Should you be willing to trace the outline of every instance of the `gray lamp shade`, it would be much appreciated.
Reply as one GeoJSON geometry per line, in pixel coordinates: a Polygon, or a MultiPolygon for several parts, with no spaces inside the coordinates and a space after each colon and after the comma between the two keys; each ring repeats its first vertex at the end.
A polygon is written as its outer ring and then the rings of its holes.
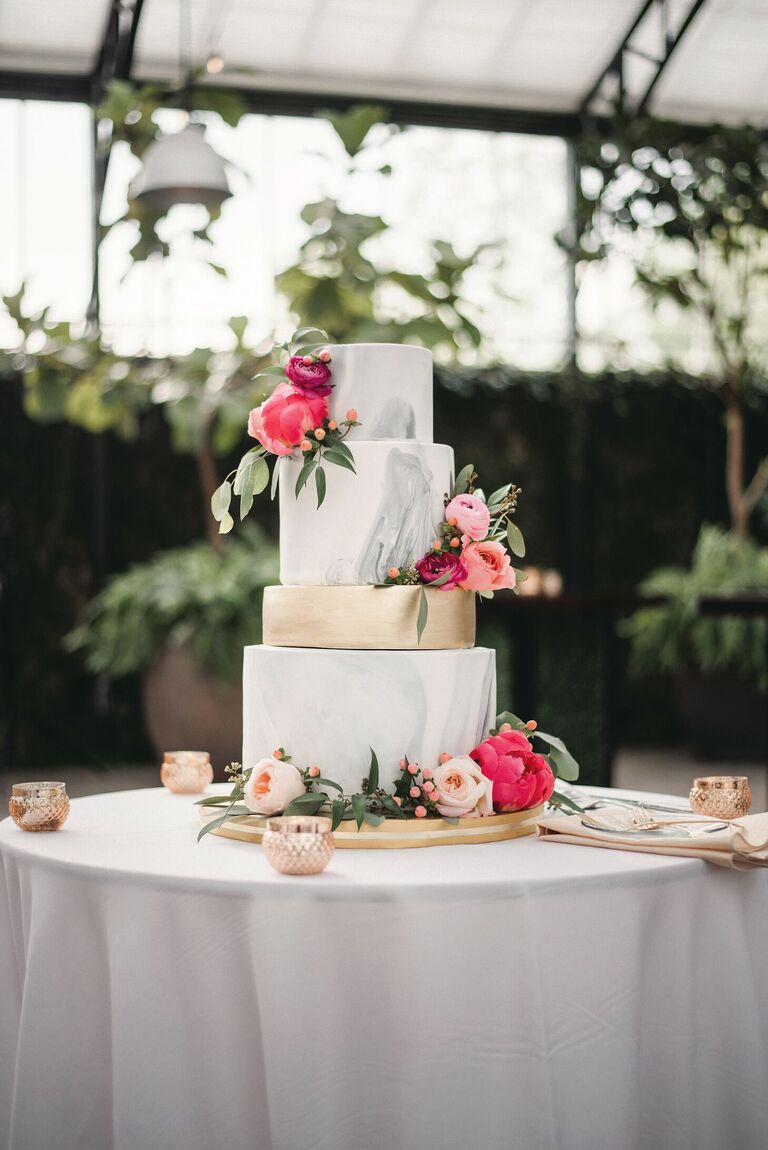
{"type": "Polygon", "coordinates": [[[218,207],[231,193],[223,160],[205,140],[203,124],[190,123],[177,133],[158,137],[148,148],[144,156],[142,168],[133,182],[130,191],[131,196],[155,211],[164,212],[179,203],[198,203],[210,208],[218,207]]]}

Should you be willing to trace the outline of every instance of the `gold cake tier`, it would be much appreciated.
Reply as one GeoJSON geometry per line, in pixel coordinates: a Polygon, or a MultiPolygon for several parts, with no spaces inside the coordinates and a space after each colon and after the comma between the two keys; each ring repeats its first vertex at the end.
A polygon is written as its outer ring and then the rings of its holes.
{"type": "Polygon", "coordinates": [[[428,620],[419,643],[417,631],[421,587],[400,586],[384,587],[362,586],[272,586],[265,589],[263,607],[263,640],[266,645],[367,650],[435,650],[473,647],[476,633],[474,594],[457,588],[448,591],[426,589],[428,620]]]}

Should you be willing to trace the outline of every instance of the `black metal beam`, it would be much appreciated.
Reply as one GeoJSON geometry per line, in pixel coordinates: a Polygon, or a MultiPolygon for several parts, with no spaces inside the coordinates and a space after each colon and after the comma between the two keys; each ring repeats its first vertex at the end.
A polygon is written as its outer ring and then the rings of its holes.
{"type": "Polygon", "coordinates": [[[668,12],[669,0],[643,0],[638,11],[609,62],[598,76],[582,100],[580,111],[583,116],[589,116],[594,102],[606,82],[611,78],[616,82],[617,94],[614,111],[618,113],[640,114],[646,111],[649,102],[659,80],[701,8],[706,0],[693,0],[685,18],[674,35],[669,34],[668,23],[668,12]],[[645,20],[654,9],[658,10],[663,32],[663,46],[660,57],[649,56],[647,52],[633,46],[632,39],[645,20]],[[643,93],[629,105],[625,85],[625,59],[632,56],[640,58],[653,65],[655,70],[643,93]]]}
{"type": "Polygon", "coordinates": [[[0,76],[0,98],[12,99],[56,101],[82,103],[91,103],[92,79],[89,74],[68,74],[19,71],[1,71],[0,76]]]}

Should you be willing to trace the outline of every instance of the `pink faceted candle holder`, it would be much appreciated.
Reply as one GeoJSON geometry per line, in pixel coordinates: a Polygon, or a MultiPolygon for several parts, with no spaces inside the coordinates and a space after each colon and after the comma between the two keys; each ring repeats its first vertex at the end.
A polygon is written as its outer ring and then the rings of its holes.
{"type": "Polygon", "coordinates": [[[213,770],[208,752],[195,751],[164,752],[160,775],[162,784],[170,791],[177,794],[200,794],[213,782],[213,770]]]}

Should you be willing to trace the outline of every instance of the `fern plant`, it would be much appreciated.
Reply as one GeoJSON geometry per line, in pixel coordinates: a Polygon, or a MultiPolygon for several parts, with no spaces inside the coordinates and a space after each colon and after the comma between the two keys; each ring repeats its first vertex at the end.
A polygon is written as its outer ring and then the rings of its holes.
{"type": "Polygon", "coordinates": [[[727,671],[756,684],[762,692],[768,687],[768,620],[730,616],[704,616],[699,609],[699,600],[706,595],[734,596],[764,593],[768,599],[768,548],[738,538],[719,526],[704,525],[698,537],[690,568],[672,567],[657,570],[640,586],[644,594],[666,596],[666,604],[643,607],[624,623],[622,631],[631,641],[631,668],[639,674],[675,674],[692,668],[706,673],[727,671]]]}

